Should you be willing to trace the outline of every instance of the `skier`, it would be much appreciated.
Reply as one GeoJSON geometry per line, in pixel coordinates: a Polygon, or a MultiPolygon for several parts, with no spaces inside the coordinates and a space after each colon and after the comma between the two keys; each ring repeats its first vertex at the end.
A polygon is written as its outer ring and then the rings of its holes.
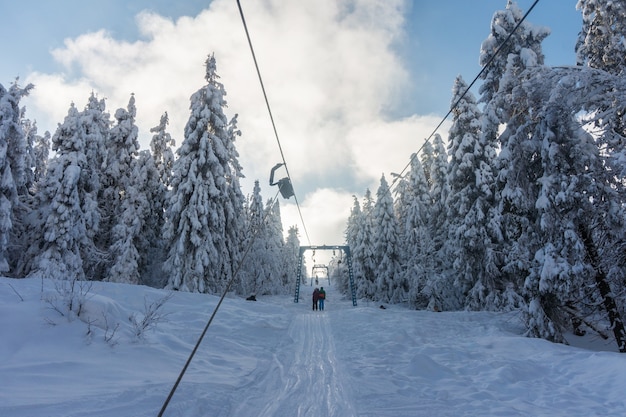
{"type": "Polygon", "coordinates": [[[320,290],[316,287],[313,292],[312,296],[313,308],[314,311],[318,309],[319,291],[320,290]]]}
{"type": "Polygon", "coordinates": [[[324,306],[325,296],[326,295],[325,291],[322,286],[319,291],[318,297],[319,299],[319,310],[324,310],[324,306]]]}

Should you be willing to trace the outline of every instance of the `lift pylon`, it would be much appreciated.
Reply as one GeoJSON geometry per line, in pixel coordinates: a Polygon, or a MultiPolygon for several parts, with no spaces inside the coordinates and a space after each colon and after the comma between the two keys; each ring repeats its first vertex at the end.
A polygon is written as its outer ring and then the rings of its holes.
{"type": "Polygon", "coordinates": [[[299,263],[297,271],[297,279],[295,291],[294,303],[299,303],[299,297],[300,287],[302,276],[302,270],[304,253],[308,250],[340,250],[345,253],[348,266],[349,280],[353,306],[357,306],[356,291],[354,283],[351,252],[349,246],[339,245],[331,246],[323,245],[321,246],[300,246],[299,251],[299,263]]]}

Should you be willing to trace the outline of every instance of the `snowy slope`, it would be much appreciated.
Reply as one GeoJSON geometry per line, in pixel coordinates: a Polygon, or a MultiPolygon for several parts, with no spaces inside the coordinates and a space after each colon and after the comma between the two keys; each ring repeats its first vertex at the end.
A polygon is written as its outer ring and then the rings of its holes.
{"type": "MultiPolygon", "coordinates": [[[[261,298],[257,303],[229,297],[225,300],[164,415],[171,416],[305,416],[310,417],[391,416],[622,416],[626,414],[626,356],[613,352],[615,344],[590,338],[575,340],[586,348],[566,346],[520,336],[522,328],[515,314],[418,312],[393,307],[383,310],[363,302],[356,308],[329,288],[326,312],[310,312],[310,287],[302,287],[302,301],[296,305],[290,297],[261,298]]],[[[218,300],[215,296],[175,292],[161,310],[167,316],[141,338],[134,338],[129,316],[141,318],[147,304],[161,299],[169,293],[146,287],[94,282],[87,295],[85,321],[60,316],[43,297],[58,294],[52,282],[33,279],[17,280],[0,278],[0,417],[157,416],[168,394],[218,300]],[[109,342],[114,327],[120,325],[109,342]]]]}

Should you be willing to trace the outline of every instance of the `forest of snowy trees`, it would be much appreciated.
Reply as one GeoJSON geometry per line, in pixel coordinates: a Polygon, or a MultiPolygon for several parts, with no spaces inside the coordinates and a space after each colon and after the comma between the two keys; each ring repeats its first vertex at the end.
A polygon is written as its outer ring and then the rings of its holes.
{"type": "Polygon", "coordinates": [[[546,67],[541,44],[550,31],[522,20],[524,14],[513,1],[493,16],[490,34],[481,47],[480,63],[484,66],[478,100],[474,97],[461,76],[454,81],[451,100],[452,122],[446,145],[438,133],[411,160],[410,171],[398,180],[393,192],[383,175],[375,199],[369,189],[361,202],[356,197],[346,229],[347,242],[351,246],[359,296],[381,302],[405,302],[414,308],[438,311],[463,309],[504,311],[521,308],[529,336],[561,342],[565,331],[583,332],[590,328],[616,338],[620,351],[626,352],[626,340],[622,319],[626,306],[626,188],[626,3],[604,0],[579,0],[578,5],[584,21],[576,46],[577,62],[573,67],[546,67]],[[508,43],[497,53],[509,35],[508,43]]]}
{"type": "MultiPolygon", "coordinates": [[[[451,102],[452,125],[446,139],[437,133],[411,158],[407,174],[387,179],[383,174],[375,195],[367,189],[361,201],[356,196],[346,227],[346,241],[352,252],[357,297],[383,303],[402,303],[416,309],[522,311],[529,336],[562,342],[564,331],[613,333],[622,352],[626,352],[623,320],[626,304],[626,102],[626,4],[607,0],[578,0],[584,22],[576,45],[577,63],[569,67],[546,67],[541,45],[549,30],[530,24],[513,0],[493,16],[490,34],[482,44],[480,62],[483,68],[478,99],[460,75],[453,83],[451,102]]],[[[219,81],[214,55],[206,59],[206,84],[191,96],[189,117],[179,148],[167,131],[167,112],[154,128],[149,150],[139,150],[134,96],[111,117],[103,100],[92,93],[82,111],[73,104],[53,134],[39,135],[19,101],[32,92],[33,85],[0,87],[0,270],[5,276],[80,279],[141,284],[181,291],[220,293],[228,288],[241,296],[292,293],[300,243],[295,225],[284,238],[279,204],[274,200],[263,201],[258,180],[251,196],[243,196],[239,182],[243,175],[234,141],[240,136],[236,116],[229,121],[224,113],[226,91],[219,81]]],[[[331,267],[338,289],[348,292],[346,264],[332,260],[331,267]]]]}
{"type": "Polygon", "coordinates": [[[32,84],[22,89],[16,82],[7,90],[0,84],[0,189],[0,271],[7,276],[98,280],[165,287],[175,290],[211,293],[223,292],[230,282],[232,290],[241,295],[281,294],[292,291],[290,276],[294,276],[299,245],[297,227],[291,227],[284,241],[278,202],[263,203],[258,183],[249,199],[243,196],[239,182],[242,176],[235,144],[238,132],[235,118],[228,121],[223,111],[226,105],[224,87],[219,83],[214,55],[206,60],[206,85],[191,96],[190,115],[182,142],[174,155],[174,140],[167,131],[168,117],[166,112],[154,129],[149,150],[139,150],[135,100],[132,94],[127,107],[116,110],[112,120],[104,101],[92,93],[82,112],[73,103],[54,134],[38,135],[36,125],[25,118],[25,109],[19,106],[19,101],[33,89],[32,84]],[[248,256],[251,261],[235,276],[234,271],[241,263],[245,251],[250,246],[248,256]]]}

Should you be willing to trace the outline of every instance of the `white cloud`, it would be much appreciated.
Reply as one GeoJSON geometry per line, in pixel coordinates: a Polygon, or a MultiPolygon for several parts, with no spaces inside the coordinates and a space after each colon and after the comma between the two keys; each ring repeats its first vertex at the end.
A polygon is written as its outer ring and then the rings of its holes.
{"type": "MultiPolygon", "coordinates": [[[[299,196],[311,239],[339,243],[352,202],[351,194],[365,190],[335,191],[323,188],[330,184],[316,184],[315,180],[323,171],[325,178],[344,177],[347,170],[355,180],[377,185],[382,172],[400,171],[434,126],[434,118],[412,117],[397,121],[385,121],[382,109],[389,108],[396,94],[406,90],[409,80],[400,58],[393,50],[393,43],[402,36],[404,1],[370,0],[339,1],[327,0],[303,1],[270,0],[262,2],[245,2],[243,7],[284,153],[296,189],[319,190],[299,196]]],[[[204,84],[204,61],[211,52],[216,54],[218,72],[227,92],[228,113],[239,113],[239,126],[243,134],[237,144],[246,179],[244,193],[250,192],[254,178],[266,182],[271,167],[281,159],[236,4],[229,0],[216,0],[197,17],[184,17],[175,21],[149,12],[140,13],[136,18],[141,40],[130,42],[116,39],[104,30],[65,40],[64,47],[53,52],[55,59],[66,68],[63,74],[32,73],[26,80],[37,86],[27,102],[28,116],[37,119],[40,131],[53,130],[63,119],[71,102],[81,109],[92,91],[106,98],[109,112],[127,105],[131,93],[135,94],[142,149],[147,148],[150,140],[149,129],[158,124],[161,114],[167,110],[170,117],[170,132],[178,144],[182,143],[184,126],[187,120],[190,95],[204,84]]],[[[285,217],[290,209],[288,203],[282,212],[285,217]]]]}
{"type": "Polygon", "coordinates": [[[343,243],[346,224],[353,202],[352,195],[346,191],[325,188],[316,190],[307,196],[304,202],[299,202],[306,228],[306,232],[301,225],[300,215],[293,199],[280,201],[283,224],[285,231],[291,226],[298,225],[301,244],[306,245],[310,244],[315,245],[339,245],[343,243]],[[311,242],[307,242],[307,232],[311,242]]]}

